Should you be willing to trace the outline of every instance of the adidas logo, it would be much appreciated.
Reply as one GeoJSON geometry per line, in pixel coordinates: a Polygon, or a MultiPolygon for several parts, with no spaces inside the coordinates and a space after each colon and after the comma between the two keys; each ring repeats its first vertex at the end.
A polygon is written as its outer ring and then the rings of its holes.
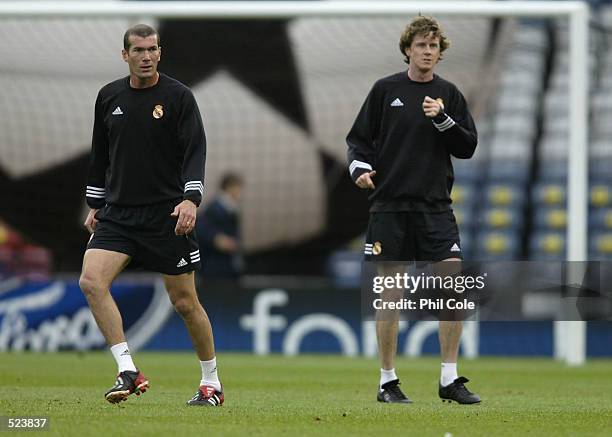
{"type": "Polygon", "coordinates": [[[128,349],[126,349],[122,354],[121,352],[120,356],[127,356],[131,355],[128,349]]]}
{"type": "Polygon", "coordinates": [[[184,258],[181,258],[179,262],[178,262],[176,266],[178,267],[182,267],[187,265],[187,263],[184,258]]]}
{"type": "Polygon", "coordinates": [[[123,115],[123,113],[120,107],[118,106],[112,113],[112,115],[123,115]]]}
{"type": "Polygon", "coordinates": [[[398,98],[396,98],[389,106],[396,107],[404,106],[403,102],[398,98]]]}
{"type": "Polygon", "coordinates": [[[452,252],[460,252],[461,250],[457,243],[453,244],[453,245],[450,250],[452,252]]]}

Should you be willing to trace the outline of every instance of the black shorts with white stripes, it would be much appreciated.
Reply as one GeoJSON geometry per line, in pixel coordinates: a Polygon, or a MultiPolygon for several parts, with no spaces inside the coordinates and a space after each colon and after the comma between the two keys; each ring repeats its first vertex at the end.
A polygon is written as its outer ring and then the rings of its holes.
{"type": "Polygon", "coordinates": [[[436,262],[451,258],[463,259],[457,223],[452,210],[438,212],[371,212],[366,237],[364,252],[366,261],[427,261],[436,262]]]}
{"type": "Polygon", "coordinates": [[[176,218],[170,215],[182,199],[174,201],[151,205],[135,207],[108,205],[98,211],[95,217],[98,221],[95,231],[92,235],[86,249],[103,249],[127,254],[132,258],[129,266],[171,275],[176,275],[200,269],[201,265],[199,249],[195,231],[187,235],[175,235],[176,218]]]}

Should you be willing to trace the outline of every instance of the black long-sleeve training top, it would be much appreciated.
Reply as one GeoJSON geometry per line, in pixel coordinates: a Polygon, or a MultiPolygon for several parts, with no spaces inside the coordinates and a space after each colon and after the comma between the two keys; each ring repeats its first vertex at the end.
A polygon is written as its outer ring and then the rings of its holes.
{"type": "Polygon", "coordinates": [[[347,137],[349,170],[354,182],[362,173],[377,170],[373,180],[375,187],[369,197],[372,202],[371,212],[413,211],[434,212],[450,209],[451,201],[450,194],[454,180],[454,175],[450,155],[460,158],[469,158],[473,155],[477,142],[477,132],[464,97],[455,85],[436,75],[430,82],[414,82],[409,77],[405,71],[380,79],[375,83],[363,105],[347,137]],[[422,106],[425,96],[442,100],[445,112],[434,119],[425,116],[422,106]]]}
{"type": "Polygon", "coordinates": [[[89,207],[99,209],[106,204],[126,206],[139,206],[180,199],[188,199],[199,205],[202,199],[206,148],[206,140],[201,116],[195,99],[191,91],[179,81],[161,73],[158,82],[154,87],[138,89],[130,87],[129,76],[109,83],[100,90],[95,105],[95,115],[89,173],[86,190],[86,197],[89,207]]]}

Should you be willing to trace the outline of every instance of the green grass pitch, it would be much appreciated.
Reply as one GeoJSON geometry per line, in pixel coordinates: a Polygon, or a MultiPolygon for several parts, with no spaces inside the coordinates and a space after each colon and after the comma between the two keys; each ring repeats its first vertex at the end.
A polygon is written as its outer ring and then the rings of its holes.
{"type": "Polygon", "coordinates": [[[0,416],[48,416],[51,428],[42,435],[81,436],[111,435],[140,436],[234,435],[238,436],[309,435],[391,436],[395,435],[426,436],[612,436],[612,360],[594,360],[580,368],[570,368],[548,359],[483,358],[459,363],[460,373],[472,379],[468,387],[482,396],[483,404],[468,406],[443,403],[437,398],[438,358],[400,359],[397,366],[403,389],[416,402],[411,405],[388,405],[375,402],[378,368],[376,360],[323,355],[258,357],[244,354],[220,354],[218,358],[220,376],[225,386],[226,402],[222,408],[187,407],[185,403],[194,393],[199,382],[199,365],[194,355],[186,353],[141,353],[134,357],[151,382],[151,389],[140,397],[132,396],[119,406],[107,403],[102,395],[113,384],[116,369],[110,353],[0,354],[0,416]]]}

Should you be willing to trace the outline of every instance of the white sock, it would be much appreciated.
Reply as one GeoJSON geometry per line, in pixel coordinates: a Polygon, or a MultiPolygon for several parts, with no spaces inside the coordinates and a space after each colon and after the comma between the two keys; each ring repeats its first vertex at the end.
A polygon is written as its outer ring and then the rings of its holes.
{"type": "Polygon", "coordinates": [[[201,380],[200,385],[206,385],[213,386],[216,390],[221,391],[221,386],[220,382],[218,378],[216,358],[215,356],[213,359],[206,361],[200,361],[202,372],[202,376],[201,380]]]}
{"type": "Polygon", "coordinates": [[[382,385],[383,385],[388,382],[393,380],[398,379],[398,378],[395,372],[395,369],[386,370],[381,368],[380,384],[380,388],[382,391],[382,385]]]}
{"type": "Polygon", "coordinates": [[[440,382],[443,387],[447,386],[453,382],[458,378],[457,371],[457,363],[441,363],[441,373],[440,382]]]}
{"type": "Polygon", "coordinates": [[[118,373],[125,371],[137,371],[137,370],[133,362],[131,354],[128,347],[127,342],[123,342],[110,347],[110,350],[118,366],[118,373]]]}

